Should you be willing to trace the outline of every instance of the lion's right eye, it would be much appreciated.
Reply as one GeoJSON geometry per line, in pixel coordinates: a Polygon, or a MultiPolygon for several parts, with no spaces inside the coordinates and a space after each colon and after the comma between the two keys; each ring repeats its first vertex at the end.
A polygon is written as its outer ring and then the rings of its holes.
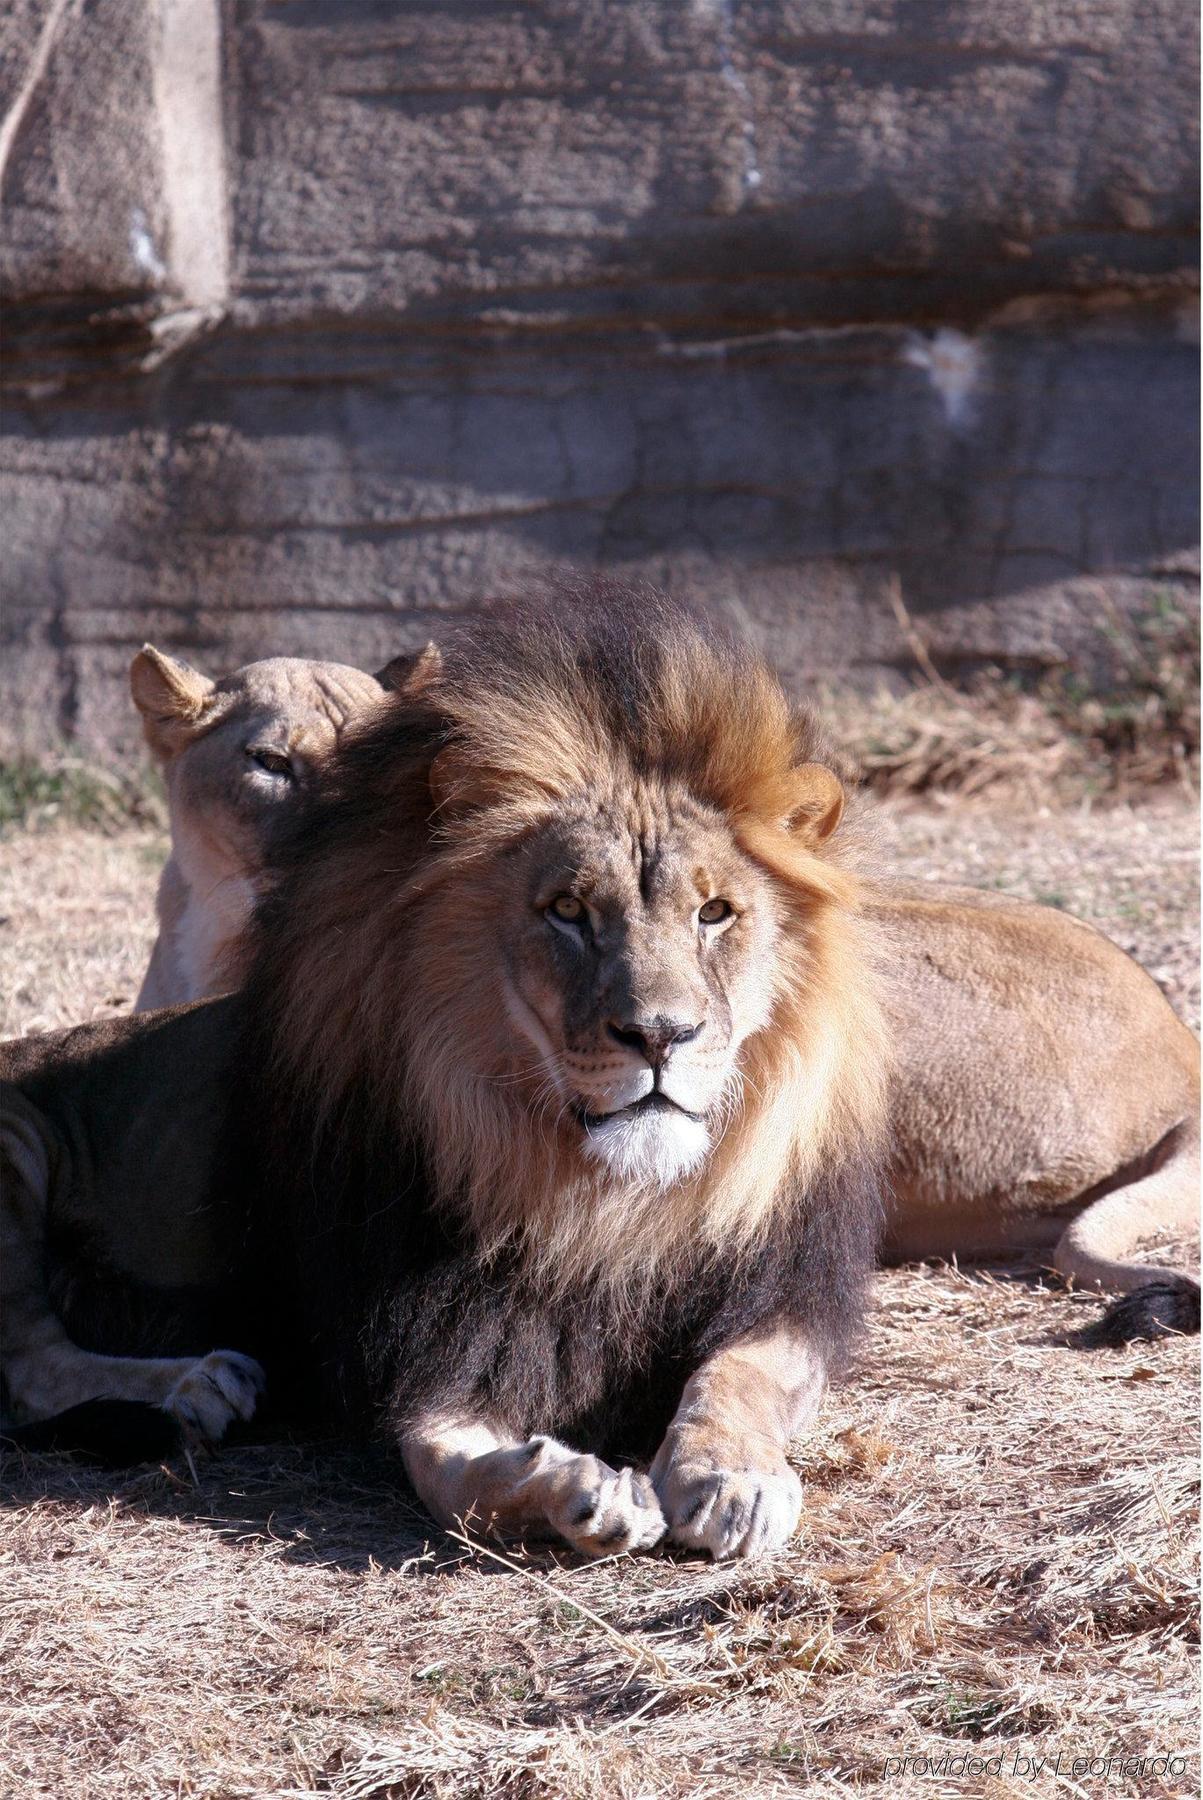
{"type": "Polygon", "coordinates": [[[734,910],[729,903],[724,899],[716,897],[704,903],[700,908],[698,914],[699,921],[706,925],[713,925],[724,922],[731,916],[734,910]]]}
{"type": "Polygon", "coordinates": [[[583,922],[585,915],[584,904],[573,895],[564,894],[554,897],[546,911],[556,919],[565,923],[578,924],[583,922]]]}

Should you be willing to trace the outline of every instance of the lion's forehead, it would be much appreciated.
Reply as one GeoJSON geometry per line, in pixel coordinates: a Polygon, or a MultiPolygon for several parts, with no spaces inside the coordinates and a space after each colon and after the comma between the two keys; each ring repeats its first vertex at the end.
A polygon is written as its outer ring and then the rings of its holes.
{"type": "Polygon", "coordinates": [[[556,818],[542,835],[537,861],[548,879],[563,874],[584,894],[620,902],[640,900],[646,905],[696,892],[707,897],[735,877],[747,882],[750,866],[739,848],[732,824],[715,810],[687,793],[641,786],[587,796],[556,818]]]}

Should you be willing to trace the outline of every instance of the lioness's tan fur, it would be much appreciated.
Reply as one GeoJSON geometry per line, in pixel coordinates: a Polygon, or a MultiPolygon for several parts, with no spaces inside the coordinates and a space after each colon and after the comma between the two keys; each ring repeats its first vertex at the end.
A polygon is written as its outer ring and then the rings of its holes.
{"type": "Polygon", "coordinates": [[[895,1029],[896,1087],[892,1116],[897,1146],[896,1181],[884,1248],[895,1259],[956,1255],[966,1259],[1045,1251],[1057,1272],[1079,1285],[1123,1295],[1178,1274],[1132,1256],[1138,1246],[1187,1231],[1199,1218],[1199,1045],[1146,972],[1099,931],[1063,912],[976,890],[921,884],[891,884],[873,908],[895,952],[889,1005],[895,1029]]]}
{"type": "Polygon", "coordinates": [[[241,983],[240,946],[270,859],[271,836],[282,812],[303,793],[350,721],[381,700],[385,690],[377,678],[345,665],[294,658],[274,658],[255,662],[215,680],[146,644],[131,663],[130,684],[148,746],[162,770],[169,803],[172,849],[160,879],[157,900],[159,931],[136,1006],[141,1011],[190,1001],[235,988],[241,983]],[[256,758],[267,758],[277,767],[265,768],[256,758]]]}

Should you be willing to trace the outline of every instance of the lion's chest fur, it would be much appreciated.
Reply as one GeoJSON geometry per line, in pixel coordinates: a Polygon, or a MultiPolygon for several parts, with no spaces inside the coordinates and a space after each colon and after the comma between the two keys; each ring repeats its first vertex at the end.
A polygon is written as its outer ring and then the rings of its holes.
{"type": "Polygon", "coordinates": [[[281,1148],[295,1135],[287,1104],[272,1118],[267,1100],[246,1119],[273,1178],[262,1187],[283,1210],[255,1209],[259,1228],[291,1260],[290,1310],[297,1343],[316,1363],[328,1404],[336,1414],[396,1433],[429,1413],[482,1415],[519,1433],[549,1433],[605,1455],[640,1456],[655,1450],[691,1372],[717,1347],[782,1317],[805,1321],[826,1353],[837,1358],[859,1310],[862,1280],[871,1263],[880,1188],[875,1158],[854,1156],[830,1167],[814,1187],[776,1215],[771,1237],[750,1251],[706,1254],[628,1292],[600,1278],[559,1287],[507,1250],[486,1258],[453,1207],[436,1207],[425,1158],[418,1143],[388,1143],[350,1114],[333,1119],[312,1157],[282,1177],[281,1148]]]}

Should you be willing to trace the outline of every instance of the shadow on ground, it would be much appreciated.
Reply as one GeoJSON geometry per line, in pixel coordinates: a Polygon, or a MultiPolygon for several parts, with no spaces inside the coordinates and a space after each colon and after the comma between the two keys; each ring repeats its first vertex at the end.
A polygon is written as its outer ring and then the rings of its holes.
{"type": "Polygon", "coordinates": [[[194,1522],[241,1546],[266,1548],[290,1564],[362,1573],[370,1568],[444,1573],[456,1568],[472,1553],[442,1532],[420,1508],[395,1457],[334,1441],[306,1442],[288,1440],[250,1446],[228,1446],[212,1458],[196,1461],[196,1479],[183,1456],[122,1471],[91,1466],[67,1455],[6,1451],[0,1465],[0,1506],[85,1508],[96,1506],[194,1522]]]}

